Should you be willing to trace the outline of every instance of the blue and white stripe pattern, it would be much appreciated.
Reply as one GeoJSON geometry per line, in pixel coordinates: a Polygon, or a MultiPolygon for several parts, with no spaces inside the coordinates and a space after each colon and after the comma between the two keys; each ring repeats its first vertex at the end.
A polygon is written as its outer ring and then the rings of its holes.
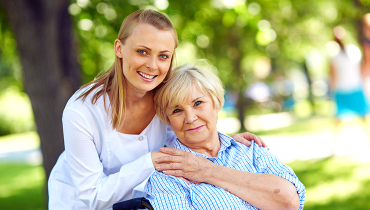
{"type": "MultiPolygon", "coordinates": [[[[186,209],[186,210],[193,209],[257,209],[236,196],[218,187],[206,183],[196,184],[190,183],[189,185],[182,180],[172,176],[166,175],[160,172],[156,171],[151,176],[146,186],[147,198],[151,203],[155,209],[175,210],[186,209]]],[[[259,147],[253,140],[251,146],[249,147],[237,142],[230,137],[219,132],[219,138],[221,142],[221,147],[217,157],[211,158],[199,153],[193,151],[176,140],[173,147],[179,149],[204,157],[216,164],[243,171],[266,174],[274,174],[290,181],[296,187],[300,200],[300,210],[303,209],[306,191],[304,186],[299,180],[291,168],[285,165],[274,155],[269,152],[267,148],[259,147]]]]}

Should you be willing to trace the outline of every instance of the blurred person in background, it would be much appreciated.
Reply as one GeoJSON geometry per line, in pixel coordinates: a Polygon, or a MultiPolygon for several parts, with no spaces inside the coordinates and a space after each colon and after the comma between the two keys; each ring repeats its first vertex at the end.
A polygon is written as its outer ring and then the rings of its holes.
{"type": "Polygon", "coordinates": [[[353,45],[344,46],[343,39],[345,36],[345,28],[338,26],[334,28],[334,41],[339,45],[340,49],[339,53],[333,57],[330,63],[330,86],[333,93],[336,107],[335,122],[335,132],[333,136],[333,141],[342,120],[343,120],[353,116],[358,116],[362,118],[366,130],[366,117],[369,113],[369,106],[364,93],[363,81],[361,73],[361,54],[357,47],[353,45]]]}
{"type": "Polygon", "coordinates": [[[364,82],[365,92],[367,96],[368,101],[370,101],[370,13],[368,13],[363,16],[362,23],[362,42],[363,58],[362,69],[362,73],[364,77],[364,82]]]}

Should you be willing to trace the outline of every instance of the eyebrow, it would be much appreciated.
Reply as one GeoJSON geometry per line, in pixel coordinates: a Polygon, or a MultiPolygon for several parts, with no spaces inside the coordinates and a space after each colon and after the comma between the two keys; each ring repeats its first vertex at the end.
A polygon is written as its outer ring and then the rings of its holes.
{"type": "MultiPolygon", "coordinates": [[[[201,98],[206,97],[204,96],[200,96],[196,98],[191,102],[193,103],[201,98]]],[[[177,108],[181,106],[177,105],[172,108],[177,108]]]]}
{"type": "MultiPolygon", "coordinates": [[[[143,45],[139,45],[136,47],[142,47],[150,51],[152,51],[152,49],[147,47],[143,45]]],[[[172,52],[168,50],[164,50],[159,52],[162,53],[167,52],[172,53],[172,52]]]]}
{"type": "Polygon", "coordinates": [[[192,103],[200,99],[201,98],[205,97],[206,96],[202,96],[198,97],[192,101],[192,103]]]}

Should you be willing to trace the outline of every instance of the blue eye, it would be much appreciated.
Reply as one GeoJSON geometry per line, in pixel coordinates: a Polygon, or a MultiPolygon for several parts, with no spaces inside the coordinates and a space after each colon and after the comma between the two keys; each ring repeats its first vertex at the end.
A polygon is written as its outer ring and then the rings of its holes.
{"type": "Polygon", "coordinates": [[[164,54],[163,54],[159,56],[161,57],[159,58],[166,59],[170,57],[164,54]]]}

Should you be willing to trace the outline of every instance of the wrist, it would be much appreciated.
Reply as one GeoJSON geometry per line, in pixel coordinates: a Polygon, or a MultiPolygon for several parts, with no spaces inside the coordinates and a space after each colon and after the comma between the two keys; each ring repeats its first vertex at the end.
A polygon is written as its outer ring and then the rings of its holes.
{"type": "Polygon", "coordinates": [[[222,169],[222,167],[221,166],[213,163],[210,163],[209,165],[204,168],[204,174],[203,178],[205,183],[212,184],[214,183],[214,180],[217,180],[217,174],[218,176],[222,169]]]}

